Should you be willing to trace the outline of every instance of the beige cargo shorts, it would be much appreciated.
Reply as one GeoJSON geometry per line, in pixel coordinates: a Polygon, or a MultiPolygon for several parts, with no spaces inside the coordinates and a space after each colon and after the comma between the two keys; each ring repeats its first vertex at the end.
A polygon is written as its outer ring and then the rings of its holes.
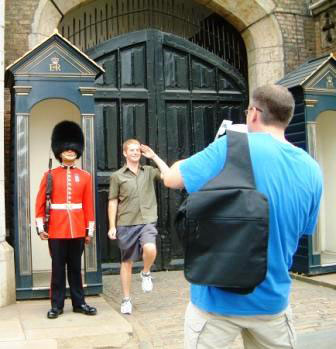
{"type": "Polygon", "coordinates": [[[251,349],[273,349],[296,348],[296,335],[292,319],[292,312],[290,307],[278,314],[272,315],[246,316],[222,316],[202,311],[190,302],[185,313],[184,336],[184,349],[191,349],[219,348],[223,349],[228,348],[240,333],[244,343],[244,348],[251,349]]]}

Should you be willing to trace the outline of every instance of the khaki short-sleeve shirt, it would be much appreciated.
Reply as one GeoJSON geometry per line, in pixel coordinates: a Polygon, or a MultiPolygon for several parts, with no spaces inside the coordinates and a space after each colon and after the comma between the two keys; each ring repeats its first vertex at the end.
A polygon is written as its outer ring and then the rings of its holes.
{"type": "Polygon", "coordinates": [[[157,203],[154,185],[154,181],[161,178],[159,169],[149,166],[140,166],[139,170],[137,175],[132,172],[125,164],[122,168],[112,173],[110,180],[109,199],[118,199],[117,220],[117,226],[144,224],[153,223],[157,221],[157,203]]]}

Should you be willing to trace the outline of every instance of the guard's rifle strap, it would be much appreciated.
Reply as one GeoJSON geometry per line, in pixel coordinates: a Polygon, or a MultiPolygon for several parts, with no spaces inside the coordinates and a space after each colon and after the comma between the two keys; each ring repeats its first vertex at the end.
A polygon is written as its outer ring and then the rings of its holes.
{"type": "Polygon", "coordinates": [[[46,200],[45,215],[44,228],[45,232],[48,232],[49,221],[50,217],[51,195],[52,191],[52,176],[51,172],[52,164],[52,160],[50,157],[49,162],[49,169],[47,177],[46,192],[46,200]]]}

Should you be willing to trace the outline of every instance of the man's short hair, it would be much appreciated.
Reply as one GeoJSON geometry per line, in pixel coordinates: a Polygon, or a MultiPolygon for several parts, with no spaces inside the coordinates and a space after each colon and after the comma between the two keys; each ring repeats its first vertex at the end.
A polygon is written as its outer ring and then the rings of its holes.
{"type": "Polygon", "coordinates": [[[136,144],[140,145],[140,142],[136,139],[130,139],[126,140],[123,144],[123,151],[126,151],[129,145],[132,144],[136,144]]]}
{"type": "Polygon", "coordinates": [[[253,103],[252,107],[255,106],[259,108],[263,111],[261,114],[262,120],[265,125],[278,125],[286,127],[292,119],[294,111],[295,103],[294,99],[290,91],[286,87],[279,85],[264,85],[254,90],[252,97],[253,103]]]}

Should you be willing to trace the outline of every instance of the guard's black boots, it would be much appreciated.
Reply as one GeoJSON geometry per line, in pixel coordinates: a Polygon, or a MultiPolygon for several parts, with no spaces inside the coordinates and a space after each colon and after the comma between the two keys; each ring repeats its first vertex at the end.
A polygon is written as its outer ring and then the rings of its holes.
{"type": "Polygon", "coordinates": [[[48,311],[47,316],[50,319],[54,319],[58,317],[59,315],[63,314],[63,309],[52,308],[48,311]]]}
{"type": "Polygon", "coordinates": [[[87,315],[96,315],[97,311],[95,307],[92,307],[87,304],[82,304],[81,306],[77,307],[73,307],[73,312],[80,313],[87,315]]]}

